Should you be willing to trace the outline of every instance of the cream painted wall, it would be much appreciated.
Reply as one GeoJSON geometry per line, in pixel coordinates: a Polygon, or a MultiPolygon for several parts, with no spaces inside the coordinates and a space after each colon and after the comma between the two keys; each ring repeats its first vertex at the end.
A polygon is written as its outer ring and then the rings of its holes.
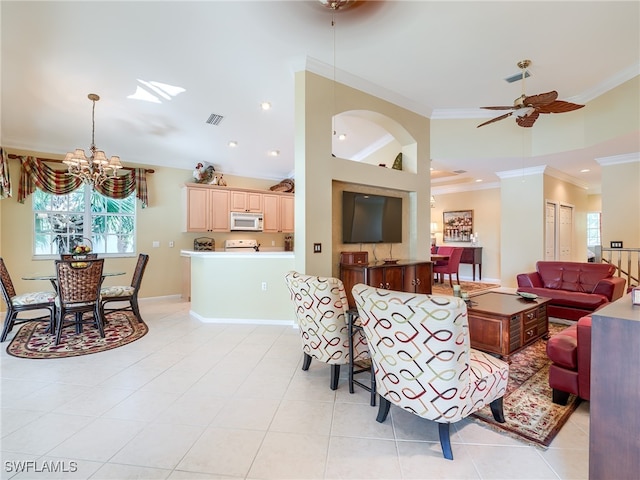
{"type": "Polygon", "coordinates": [[[532,175],[501,179],[501,205],[500,214],[501,258],[500,273],[502,286],[513,287],[517,285],[516,278],[517,274],[535,270],[535,263],[544,257],[544,205],[543,201],[544,187],[543,173],[532,175]]]}
{"type": "Polygon", "coordinates": [[[602,206],[602,194],[593,194],[587,196],[587,213],[597,212],[601,212],[602,206]]]}
{"type": "Polygon", "coordinates": [[[615,163],[602,166],[602,243],[603,247],[609,247],[611,241],[622,240],[625,248],[640,248],[640,153],[633,159],[628,160],[623,163],[615,163]]]}
{"type": "Polygon", "coordinates": [[[309,72],[297,72],[296,77],[296,145],[295,163],[296,169],[296,270],[304,273],[329,276],[333,273],[334,254],[333,249],[337,238],[333,226],[333,179],[348,183],[409,192],[410,203],[408,227],[407,254],[411,259],[429,259],[430,188],[429,165],[429,119],[357,90],[338,84],[333,88],[333,81],[309,72]],[[407,157],[407,170],[399,171],[331,157],[331,119],[334,114],[350,110],[368,110],[385,115],[391,120],[384,126],[405,146],[415,142],[415,147],[407,157]],[[322,253],[313,253],[313,243],[321,243],[322,253]]]}
{"type": "MultiPolygon", "coordinates": [[[[482,246],[482,280],[499,282],[501,277],[500,272],[500,235],[501,201],[499,188],[490,188],[488,189],[479,189],[463,192],[437,195],[435,208],[431,209],[432,222],[438,223],[438,231],[436,238],[438,245],[462,246],[470,246],[470,242],[443,242],[443,211],[473,210],[473,232],[478,234],[479,242],[478,246],[482,246]]],[[[459,274],[461,278],[472,279],[472,265],[460,264],[459,274]]],[[[476,282],[478,279],[478,267],[476,267],[476,282]]]]}

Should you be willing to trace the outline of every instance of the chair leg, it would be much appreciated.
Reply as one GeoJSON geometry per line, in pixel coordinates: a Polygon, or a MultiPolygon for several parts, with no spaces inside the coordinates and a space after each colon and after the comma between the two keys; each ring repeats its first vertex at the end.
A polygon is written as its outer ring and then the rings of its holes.
{"type": "Polygon", "coordinates": [[[452,274],[450,273],[448,274],[449,278],[450,287],[453,288],[452,278],[452,274]]]}
{"type": "Polygon", "coordinates": [[[340,370],[340,365],[338,364],[332,364],[331,367],[331,382],[330,386],[331,390],[336,390],[338,387],[339,374],[340,370]]]}
{"type": "Polygon", "coordinates": [[[143,320],[140,313],[137,297],[132,297],[130,301],[132,310],[138,321],[138,322],[143,323],[143,320]]]}
{"type": "Polygon", "coordinates": [[[555,389],[553,389],[552,392],[552,401],[554,404],[563,405],[563,406],[567,404],[569,397],[569,392],[566,392],[555,389]]]}
{"type": "Polygon", "coordinates": [[[103,320],[102,314],[102,310],[100,304],[100,302],[97,302],[95,306],[94,313],[95,322],[98,329],[101,337],[104,338],[105,336],[103,320]]]}
{"type": "Polygon", "coordinates": [[[499,423],[505,423],[503,408],[503,397],[500,397],[491,402],[490,405],[491,411],[495,420],[499,423]]]}
{"type": "Polygon", "coordinates": [[[376,419],[377,422],[382,423],[385,421],[389,412],[391,404],[390,401],[385,398],[381,396],[379,396],[380,401],[378,413],[376,419]]]}
{"type": "Polygon", "coordinates": [[[309,355],[305,353],[304,352],[304,356],[302,369],[303,371],[307,371],[308,370],[311,363],[312,357],[309,355]]]}
{"type": "Polygon", "coordinates": [[[64,316],[64,312],[61,308],[57,312],[56,318],[55,333],[54,331],[55,337],[55,345],[58,345],[60,343],[62,332],[62,328],[64,316]]]}
{"type": "Polygon", "coordinates": [[[450,423],[439,423],[439,436],[440,442],[443,452],[443,457],[449,460],[453,460],[453,458],[450,440],[450,423]]]}
{"type": "Polygon", "coordinates": [[[4,342],[11,331],[14,325],[16,317],[18,312],[8,308],[6,315],[2,334],[0,342],[4,342]]]}

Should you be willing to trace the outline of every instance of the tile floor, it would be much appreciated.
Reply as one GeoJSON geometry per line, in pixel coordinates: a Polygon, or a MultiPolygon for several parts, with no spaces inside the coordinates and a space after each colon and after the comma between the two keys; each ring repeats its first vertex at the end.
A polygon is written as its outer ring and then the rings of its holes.
{"type": "Polygon", "coordinates": [[[329,368],[314,361],[307,372],[300,371],[302,358],[297,329],[279,326],[204,324],[188,316],[189,304],[173,298],[142,300],[142,311],[151,331],[139,341],[108,352],[66,359],[44,360],[18,359],[7,355],[5,342],[0,352],[1,382],[1,434],[2,478],[155,479],[456,479],[588,479],[588,446],[589,404],[584,401],[547,450],[531,446],[467,419],[452,427],[453,462],[442,458],[436,423],[425,421],[393,407],[385,424],[375,422],[377,409],[368,405],[368,392],[356,387],[356,394],[349,394],[344,367],[337,392],[329,390],[329,368]]]}

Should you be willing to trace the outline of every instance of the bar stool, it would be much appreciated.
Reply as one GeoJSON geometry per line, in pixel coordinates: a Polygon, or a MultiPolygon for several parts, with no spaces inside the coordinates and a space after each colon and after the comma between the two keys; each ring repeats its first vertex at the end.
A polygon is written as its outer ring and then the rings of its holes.
{"type": "Polygon", "coordinates": [[[371,393],[370,402],[371,407],[376,405],[376,384],[374,367],[373,362],[369,359],[356,362],[354,359],[354,347],[353,342],[355,333],[359,331],[362,332],[362,327],[360,323],[357,309],[353,308],[346,311],[348,325],[349,347],[349,392],[354,394],[354,383],[371,393]],[[370,384],[364,383],[354,378],[355,375],[364,372],[370,372],[370,384]]]}

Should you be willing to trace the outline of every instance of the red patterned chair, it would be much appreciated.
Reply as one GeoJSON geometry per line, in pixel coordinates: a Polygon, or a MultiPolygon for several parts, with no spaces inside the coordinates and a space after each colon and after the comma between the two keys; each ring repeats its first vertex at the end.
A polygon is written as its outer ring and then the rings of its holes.
{"type": "MultiPolygon", "coordinates": [[[[330,386],[333,391],[337,389],[340,370],[340,365],[349,364],[349,339],[346,313],[348,309],[347,297],[342,281],[336,278],[305,275],[292,271],[285,274],[285,280],[295,307],[295,313],[300,332],[304,357],[302,370],[307,371],[313,358],[331,365],[331,381],[330,386]]],[[[366,342],[361,332],[355,332],[354,337],[354,360],[368,359],[369,355],[366,342]]]]}
{"type": "Polygon", "coordinates": [[[449,426],[489,404],[495,420],[504,424],[502,401],[508,383],[509,367],[506,362],[470,347],[466,304],[461,299],[449,296],[432,296],[377,289],[358,283],[352,290],[374,365],[376,385],[380,400],[377,422],[384,422],[392,403],[416,415],[439,423],[439,435],[444,457],[453,460],[449,432],[449,426]]]}

